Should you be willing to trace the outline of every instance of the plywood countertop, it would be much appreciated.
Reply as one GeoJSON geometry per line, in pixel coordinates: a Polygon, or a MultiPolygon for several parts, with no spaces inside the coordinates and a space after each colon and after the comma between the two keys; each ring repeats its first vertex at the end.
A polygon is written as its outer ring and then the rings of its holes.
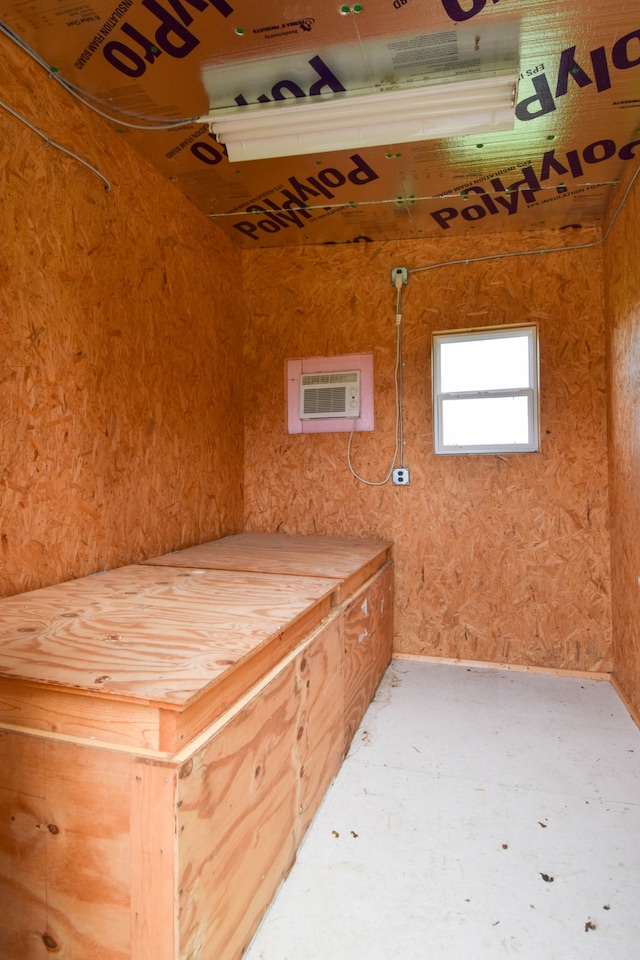
{"type": "Polygon", "coordinates": [[[250,534],[206,544],[143,563],[0,600],[0,723],[173,752],[187,743],[249,689],[342,602],[346,584],[350,593],[385,561],[389,545],[368,541],[346,541],[250,534]]]}
{"type": "Polygon", "coordinates": [[[392,545],[388,541],[357,538],[346,539],[316,536],[258,533],[244,533],[227,537],[148,560],[145,564],[191,567],[196,567],[317,577],[328,577],[340,580],[340,599],[349,596],[385,562],[392,545]]]}
{"type": "Polygon", "coordinates": [[[5,599],[0,604],[0,721],[173,752],[194,736],[263,676],[331,611],[339,583],[331,579],[144,566],[139,565],[5,599]]]}

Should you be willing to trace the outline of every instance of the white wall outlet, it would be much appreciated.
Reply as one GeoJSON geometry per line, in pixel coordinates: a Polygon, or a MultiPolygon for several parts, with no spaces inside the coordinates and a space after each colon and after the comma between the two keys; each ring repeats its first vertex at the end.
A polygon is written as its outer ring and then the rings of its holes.
{"type": "Polygon", "coordinates": [[[407,284],[408,280],[408,268],[404,267],[396,267],[391,270],[391,284],[398,287],[407,284]]]}
{"type": "Polygon", "coordinates": [[[392,472],[392,481],[394,485],[409,485],[410,481],[410,473],[409,468],[395,468],[392,472]]]}

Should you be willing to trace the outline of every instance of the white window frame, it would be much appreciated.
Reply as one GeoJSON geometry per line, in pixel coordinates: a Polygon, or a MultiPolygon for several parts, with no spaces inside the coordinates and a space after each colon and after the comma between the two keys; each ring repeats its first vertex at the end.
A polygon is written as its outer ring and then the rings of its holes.
{"type": "Polygon", "coordinates": [[[432,335],[432,362],[434,441],[434,452],[439,455],[468,454],[523,453],[539,451],[539,353],[537,324],[521,324],[512,326],[487,327],[437,333],[432,335]],[[475,390],[445,394],[441,389],[441,367],[440,348],[443,343],[454,341],[473,341],[520,336],[525,332],[529,341],[529,387],[516,389],[475,390]],[[443,442],[443,401],[454,399],[510,398],[525,396],[528,402],[528,431],[529,441],[525,443],[489,444],[446,446],[443,442]]]}

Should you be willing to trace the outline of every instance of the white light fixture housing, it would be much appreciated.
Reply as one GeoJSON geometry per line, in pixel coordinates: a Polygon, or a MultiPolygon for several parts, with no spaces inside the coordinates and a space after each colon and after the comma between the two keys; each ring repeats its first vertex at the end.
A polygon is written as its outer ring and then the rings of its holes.
{"type": "Polygon", "coordinates": [[[473,134],[483,134],[513,129],[518,77],[510,74],[423,86],[408,86],[370,92],[345,92],[322,98],[286,99],[237,107],[216,108],[198,120],[207,123],[218,141],[225,144],[230,161],[253,160],[418,141],[473,134]]]}

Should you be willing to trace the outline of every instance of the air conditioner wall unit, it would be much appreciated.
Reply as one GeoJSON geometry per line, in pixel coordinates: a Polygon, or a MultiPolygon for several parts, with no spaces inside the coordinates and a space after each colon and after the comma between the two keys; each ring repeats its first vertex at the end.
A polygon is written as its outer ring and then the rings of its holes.
{"type": "Polygon", "coordinates": [[[338,371],[323,373],[303,374],[300,378],[300,411],[299,415],[301,420],[355,418],[360,417],[360,370],[338,371]]]}

